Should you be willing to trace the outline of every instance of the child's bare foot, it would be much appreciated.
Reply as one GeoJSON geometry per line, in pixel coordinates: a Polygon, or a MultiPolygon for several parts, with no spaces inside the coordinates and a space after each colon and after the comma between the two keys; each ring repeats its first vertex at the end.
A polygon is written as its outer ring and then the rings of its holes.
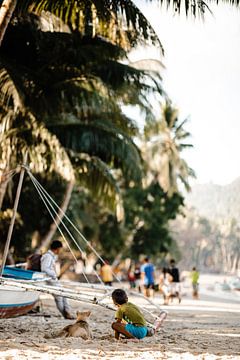
{"type": "Polygon", "coordinates": [[[155,332],[159,330],[158,329],[162,326],[163,321],[166,319],[168,312],[166,311],[161,311],[159,317],[156,318],[158,319],[156,319],[154,324],[155,330],[155,332]]]}

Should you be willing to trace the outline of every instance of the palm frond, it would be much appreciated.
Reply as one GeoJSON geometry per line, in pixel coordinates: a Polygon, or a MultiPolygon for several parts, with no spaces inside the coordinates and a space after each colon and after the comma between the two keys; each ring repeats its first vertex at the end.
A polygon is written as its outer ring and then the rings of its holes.
{"type": "Polygon", "coordinates": [[[29,112],[21,113],[20,111],[13,120],[11,128],[3,133],[1,137],[1,149],[7,152],[9,148],[11,152],[11,162],[10,167],[14,167],[23,161],[24,155],[28,151],[28,165],[31,170],[36,173],[49,172],[56,172],[66,180],[69,181],[74,177],[73,169],[67,153],[55,135],[52,135],[43,124],[37,123],[35,117],[29,112]]]}
{"type": "Polygon", "coordinates": [[[95,0],[68,0],[67,2],[64,0],[23,0],[18,2],[17,7],[17,11],[21,13],[32,12],[39,14],[43,11],[51,13],[60,18],[65,23],[69,25],[70,29],[79,31],[83,35],[89,35],[94,36],[98,34],[107,38],[112,42],[118,44],[123,48],[128,49],[138,43],[143,43],[148,41],[154,44],[159,44],[158,38],[154,30],[149,22],[138,8],[132,1],[127,0],[107,0],[103,1],[95,0]]]}
{"type": "Polygon", "coordinates": [[[141,157],[138,149],[131,138],[122,133],[112,124],[100,122],[102,123],[95,122],[94,124],[87,124],[83,123],[77,124],[59,124],[56,126],[52,125],[48,127],[51,132],[57,135],[57,137],[65,148],[72,150],[78,153],[87,153],[91,156],[98,156],[103,161],[110,165],[113,168],[121,169],[126,180],[131,181],[129,180],[140,181],[141,179],[141,157]]]}
{"type": "Polygon", "coordinates": [[[18,88],[7,70],[2,64],[0,61],[0,106],[5,108],[12,109],[16,112],[17,111],[23,107],[22,95],[20,93],[18,88]]]}
{"type": "Polygon", "coordinates": [[[78,154],[71,152],[70,153],[71,162],[74,168],[75,172],[76,179],[79,185],[85,188],[89,189],[93,197],[106,206],[112,211],[115,211],[118,201],[120,194],[120,190],[118,186],[117,182],[112,173],[111,169],[102,161],[98,157],[94,156],[90,156],[84,153],[78,154]]]}
{"type": "MultiPolygon", "coordinates": [[[[184,12],[187,16],[191,15],[195,17],[198,16],[203,17],[206,11],[212,12],[211,11],[211,3],[215,3],[218,4],[220,0],[213,0],[209,1],[209,6],[206,1],[202,0],[197,1],[195,0],[187,0],[189,1],[183,0],[146,0],[146,2],[155,2],[161,4],[162,6],[168,8],[166,9],[172,8],[173,13],[177,13],[179,14],[184,12]]],[[[231,5],[235,6],[239,6],[239,0],[223,0],[223,2],[228,3],[231,5]]]]}
{"type": "Polygon", "coordinates": [[[158,74],[137,69],[113,59],[120,54],[119,48],[99,38],[90,39],[85,37],[81,38],[76,34],[41,32],[38,28],[38,22],[31,16],[24,20],[14,23],[9,28],[2,46],[2,52],[6,59],[7,70],[17,84],[21,92],[25,94],[25,106],[31,106],[32,112],[36,115],[51,117],[60,112],[64,114],[71,113],[82,119],[87,117],[111,110],[114,114],[116,110],[116,102],[133,105],[137,105],[150,116],[148,94],[153,92],[164,95],[161,85],[161,78],[158,74]],[[31,52],[26,48],[26,43],[30,43],[31,52]],[[108,60],[105,55],[105,45],[107,49],[108,60]],[[96,52],[95,46],[97,46],[98,52],[96,52]],[[23,51],[19,50],[23,47],[23,51]]]}

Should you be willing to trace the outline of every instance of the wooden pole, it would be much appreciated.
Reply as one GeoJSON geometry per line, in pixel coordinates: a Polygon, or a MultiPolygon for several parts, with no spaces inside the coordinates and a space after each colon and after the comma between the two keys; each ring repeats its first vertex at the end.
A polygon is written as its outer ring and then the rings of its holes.
{"type": "MultiPolygon", "coordinates": [[[[21,168],[18,186],[15,199],[13,211],[13,216],[12,216],[8,232],[7,239],[5,246],[4,251],[1,268],[0,277],[2,277],[3,276],[4,268],[8,254],[12,234],[15,221],[16,217],[19,200],[22,186],[25,170],[24,166],[21,167],[21,168]]],[[[26,164],[27,158],[27,151],[24,157],[24,164],[26,164]]]]}
{"type": "Polygon", "coordinates": [[[0,8],[0,47],[2,42],[6,30],[16,6],[17,2],[17,0],[4,0],[1,5],[0,8]]]}
{"type": "Polygon", "coordinates": [[[21,288],[26,290],[39,292],[54,295],[61,296],[72,300],[84,302],[94,304],[115,311],[115,309],[111,306],[102,303],[98,303],[96,297],[91,297],[89,298],[87,294],[82,294],[82,295],[72,292],[60,287],[56,287],[45,285],[35,285],[32,283],[28,284],[27,282],[23,282],[14,280],[1,278],[0,280],[0,284],[11,286],[18,288],[21,288]]]}

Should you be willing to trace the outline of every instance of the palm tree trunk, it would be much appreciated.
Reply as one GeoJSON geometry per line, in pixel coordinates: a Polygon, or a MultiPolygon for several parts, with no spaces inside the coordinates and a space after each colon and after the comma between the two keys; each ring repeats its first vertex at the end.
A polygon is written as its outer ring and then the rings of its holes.
{"type": "Polygon", "coordinates": [[[15,9],[17,2],[17,0],[4,0],[0,8],[0,46],[1,46],[3,38],[4,38],[5,32],[11,19],[13,13],[15,9]]]}
{"type": "Polygon", "coordinates": [[[8,181],[4,176],[0,174],[0,211],[1,209],[3,204],[3,200],[6,192],[8,181]]]}
{"type": "Polygon", "coordinates": [[[239,257],[237,253],[233,258],[233,260],[231,266],[231,273],[233,274],[237,271],[238,267],[237,268],[238,260],[239,257]]]}
{"type": "MultiPolygon", "coordinates": [[[[9,180],[9,166],[10,152],[8,152],[6,156],[7,158],[4,165],[4,162],[3,162],[1,167],[0,168],[0,211],[2,208],[3,202],[7,188],[9,180]]],[[[9,148],[10,150],[10,147],[9,148]]]]}
{"type": "Polygon", "coordinates": [[[54,222],[52,223],[48,232],[44,237],[41,242],[41,243],[40,247],[36,250],[37,252],[43,249],[44,249],[48,248],[51,241],[56,231],[58,226],[63,218],[69,204],[71,197],[72,192],[75,184],[75,178],[68,183],[63,201],[54,222]]]}

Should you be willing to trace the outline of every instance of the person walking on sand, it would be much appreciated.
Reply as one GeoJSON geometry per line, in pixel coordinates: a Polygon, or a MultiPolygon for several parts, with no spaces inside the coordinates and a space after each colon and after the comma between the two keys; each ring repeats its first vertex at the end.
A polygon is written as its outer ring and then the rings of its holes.
{"type": "Polygon", "coordinates": [[[134,274],[135,278],[135,284],[136,288],[140,294],[142,292],[141,285],[141,268],[140,264],[137,263],[135,266],[134,274]]]}
{"type": "Polygon", "coordinates": [[[100,274],[101,278],[105,285],[110,286],[112,286],[113,278],[113,271],[111,265],[110,265],[108,260],[105,260],[105,261],[100,270],[100,274]]]}
{"type": "Polygon", "coordinates": [[[198,284],[199,278],[199,273],[196,269],[196,267],[193,267],[190,275],[191,276],[192,288],[192,295],[193,299],[198,299],[199,297],[198,291],[199,283],[198,284]]]}
{"type": "MultiPolygon", "coordinates": [[[[51,244],[49,249],[41,258],[41,271],[47,274],[47,276],[51,278],[51,279],[47,281],[47,284],[59,287],[61,286],[58,280],[55,265],[56,267],[56,262],[59,254],[62,248],[62,243],[58,240],[54,240],[51,244]]],[[[55,300],[56,305],[58,309],[65,319],[74,319],[70,312],[71,310],[69,305],[67,299],[61,296],[55,295],[53,295],[55,300]]]]}
{"type": "Polygon", "coordinates": [[[141,267],[141,277],[144,287],[145,296],[148,297],[153,296],[154,286],[154,268],[153,264],[149,262],[149,258],[147,257],[145,257],[143,265],[141,267]]]}
{"type": "Polygon", "coordinates": [[[177,297],[180,304],[181,300],[181,293],[180,278],[179,269],[176,267],[174,258],[173,260],[172,258],[170,261],[170,266],[168,270],[168,271],[172,277],[173,280],[172,281],[170,285],[171,287],[171,298],[176,297],[177,297]]]}
{"type": "Polygon", "coordinates": [[[169,304],[169,300],[171,296],[171,283],[173,279],[173,278],[168,272],[167,268],[165,267],[163,267],[162,272],[160,275],[159,280],[159,290],[163,295],[164,301],[164,305],[168,305],[169,304]]]}
{"type": "Polygon", "coordinates": [[[131,263],[127,272],[127,276],[129,283],[130,288],[133,289],[136,287],[135,278],[134,270],[135,266],[133,263],[131,263]]]}
{"type": "Polygon", "coordinates": [[[116,322],[112,322],[112,328],[115,334],[115,339],[119,340],[121,334],[124,338],[131,339],[141,339],[145,337],[154,335],[161,326],[167,315],[167,311],[162,311],[159,316],[156,320],[153,328],[147,327],[146,322],[143,315],[140,310],[137,306],[129,302],[127,295],[125,291],[121,289],[115,289],[112,294],[113,303],[117,306],[117,310],[115,316],[116,322]]]}

